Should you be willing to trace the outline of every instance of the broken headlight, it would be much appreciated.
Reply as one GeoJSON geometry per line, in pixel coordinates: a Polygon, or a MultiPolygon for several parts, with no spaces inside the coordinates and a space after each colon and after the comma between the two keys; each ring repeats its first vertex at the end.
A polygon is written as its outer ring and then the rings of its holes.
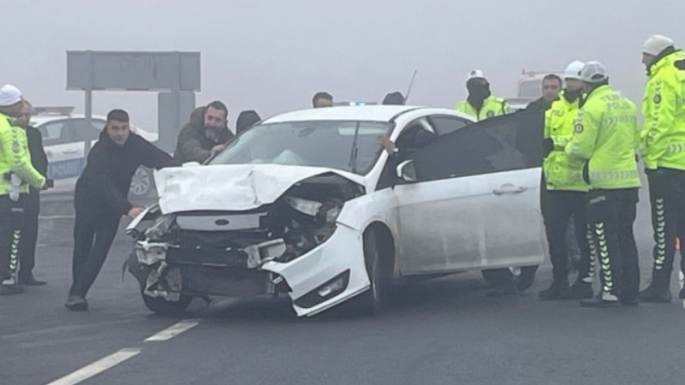
{"type": "Polygon", "coordinates": [[[322,203],[320,202],[293,197],[287,197],[286,202],[289,206],[302,213],[315,218],[322,223],[335,223],[342,209],[342,202],[333,201],[329,201],[322,203]]]}
{"type": "Polygon", "coordinates": [[[164,234],[168,231],[174,220],[174,216],[170,215],[162,215],[153,222],[150,226],[145,232],[145,234],[148,240],[161,240],[164,234]]]}

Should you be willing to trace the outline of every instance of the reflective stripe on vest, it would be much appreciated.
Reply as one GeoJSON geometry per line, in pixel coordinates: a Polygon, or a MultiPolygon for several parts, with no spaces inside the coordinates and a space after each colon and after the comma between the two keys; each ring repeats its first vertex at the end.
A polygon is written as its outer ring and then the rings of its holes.
{"type": "Polygon", "coordinates": [[[589,173],[590,179],[592,182],[597,181],[620,180],[639,178],[638,170],[610,170],[608,171],[593,171],[589,173]]]}

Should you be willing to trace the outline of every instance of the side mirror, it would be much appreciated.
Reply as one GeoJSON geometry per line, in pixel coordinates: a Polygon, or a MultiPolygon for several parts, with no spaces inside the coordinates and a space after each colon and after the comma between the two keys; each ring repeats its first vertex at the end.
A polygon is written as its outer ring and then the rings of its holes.
{"type": "Polygon", "coordinates": [[[412,160],[407,160],[400,163],[397,167],[396,171],[397,173],[397,177],[407,182],[416,182],[417,180],[415,168],[414,164],[412,160]]]}
{"type": "Polygon", "coordinates": [[[182,164],[182,167],[194,167],[201,166],[201,164],[197,162],[193,161],[189,162],[187,162],[182,164]]]}

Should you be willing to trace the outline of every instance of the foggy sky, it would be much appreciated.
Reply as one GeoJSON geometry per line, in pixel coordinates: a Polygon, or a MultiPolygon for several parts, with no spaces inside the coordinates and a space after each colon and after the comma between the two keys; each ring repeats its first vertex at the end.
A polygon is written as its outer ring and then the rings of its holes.
{"type": "MultiPolygon", "coordinates": [[[[264,117],[290,110],[309,108],[314,92],[329,91],[336,100],[381,100],[387,92],[398,90],[404,93],[415,68],[419,72],[408,104],[450,107],[465,96],[465,79],[469,69],[483,69],[497,96],[513,96],[521,70],[561,71],[571,60],[599,60],[608,68],[612,84],[640,106],[646,76],[641,61],[641,45],[651,33],[666,34],[685,47],[685,0],[587,0],[565,1],[535,0],[181,0],[1,0],[3,37],[0,59],[0,83],[16,84],[35,105],[71,105],[83,112],[83,91],[66,91],[66,50],[122,50],[201,51],[202,91],[195,96],[199,105],[219,98],[229,106],[231,128],[240,110],[255,109],[264,117]]],[[[112,108],[124,108],[130,111],[133,124],[155,132],[157,121],[157,93],[95,92],[93,114],[104,114],[112,108]]]]}

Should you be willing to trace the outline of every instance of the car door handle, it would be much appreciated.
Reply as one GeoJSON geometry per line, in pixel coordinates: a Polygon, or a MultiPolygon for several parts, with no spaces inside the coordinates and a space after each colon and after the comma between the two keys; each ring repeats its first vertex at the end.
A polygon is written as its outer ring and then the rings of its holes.
{"type": "Polygon", "coordinates": [[[526,187],[522,186],[515,186],[512,184],[505,184],[500,187],[500,188],[493,190],[494,195],[516,194],[522,193],[526,191],[527,189],[526,187]]]}

